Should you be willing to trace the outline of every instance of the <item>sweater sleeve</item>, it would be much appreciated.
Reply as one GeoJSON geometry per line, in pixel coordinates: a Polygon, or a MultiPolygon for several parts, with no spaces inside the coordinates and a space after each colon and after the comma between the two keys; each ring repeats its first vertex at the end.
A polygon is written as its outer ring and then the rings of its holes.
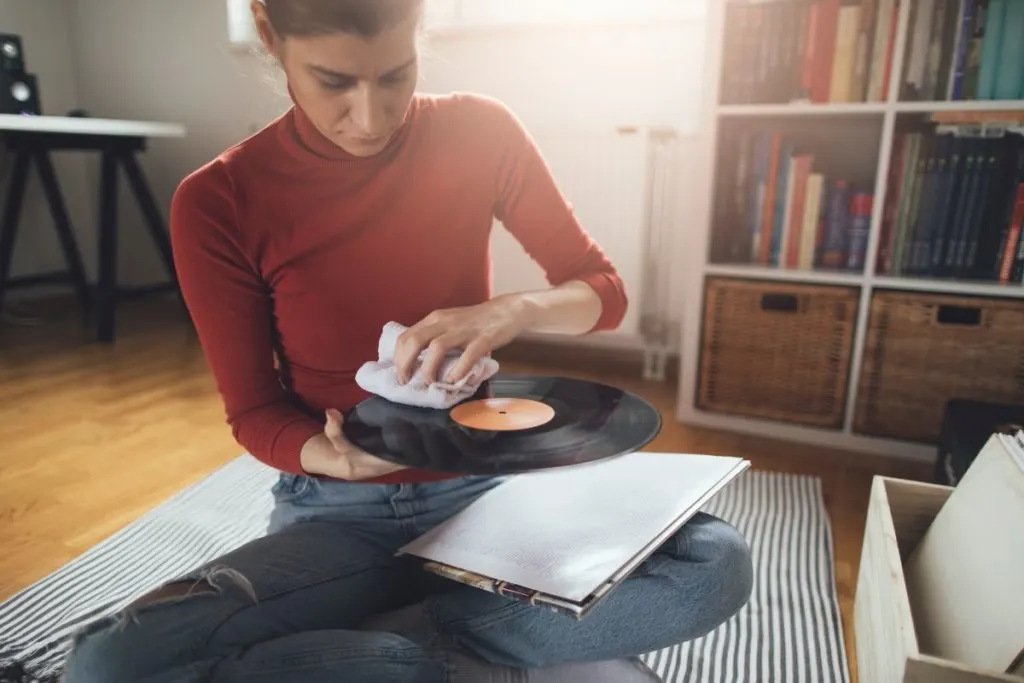
{"type": "Polygon", "coordinates": [[[602,313],[592,332],[614,330],[622,323],[629,305],[623,281],[614,266],[598,244],[589,236],[575,214],[572,206],[562,194],[549,167],[531,136],[513,113],[499,103],[491,102],[490,106],[494,111],[496,138],[501,143],[495,216],[519,242],[527,253],[545,272],[548,281],[553,287],[573,280],[586,282],[595,290],[602,302],[602,313]]]}
{"type": "Polygon", "coordinates": [[[172,201],[170,227],[175,262],[183,295],[225,408],[227,421],[237,442],[255,457],[283,471],[301,473],[300,451],[308,439],[323,431],[323,426],[298,408],[282,385],[275,364],[271,299],[264,282],[242,248],[235,217],[233,184],[227,171],[220,162],[214,162],[183,180],[172,201]]]}

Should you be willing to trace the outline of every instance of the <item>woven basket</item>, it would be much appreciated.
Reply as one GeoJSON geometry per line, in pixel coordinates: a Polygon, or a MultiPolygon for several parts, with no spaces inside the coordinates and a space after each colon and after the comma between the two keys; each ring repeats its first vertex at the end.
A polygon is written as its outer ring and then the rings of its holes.
{"type": "Polygon", "coordinates": [[[860,434],[932,444],[938,444],[944,408],[950,399],[965,399],[999,403],[1024,404],[1024,301],[1017,300],[884,291],[873,296],[853,429],[860,434]]]}
{"type": "Polygon", "coordinates": [[[841,428],[844,421],[845,399],[860,291],[854,287],[819,286],[710,277],[706,286],[697,406],[705,411],[747,416],[833,429],[841,428]]]}

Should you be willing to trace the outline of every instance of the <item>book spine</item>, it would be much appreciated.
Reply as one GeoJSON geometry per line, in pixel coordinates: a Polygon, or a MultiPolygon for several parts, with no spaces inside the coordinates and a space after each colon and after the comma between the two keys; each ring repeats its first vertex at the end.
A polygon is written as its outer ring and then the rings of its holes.
{"type": "Polygon", "coordinates": [[[871,65],[871,50],[874,40],[874,35],[878,21],[877,13],[879,0],[862,0],[860,19],[860,24],[856,39],[855,62],[851,99],[855,101],[866,101],[868,95],[871,65]]]}
{"type": "Polygon", "coordinates": [[[951,257],[947,266],[948,273],[954,277],[959,277],[966,272],[968,255],[971,242],[974,238],[975,226],[977,222],[983,195],[982,187],[989,159],[982,141],[971,139],[971,143],[973,167],[968,180],[969,184],[965,194],[965,206],[958,229],[955,244],[951,246],[951,257]]]}
{"type": "Polygon", "coordinates": [[[885,99],[887,93],[884,89],[887,81],[884,70],[888,71],[887,56],[892,34],[895,0],[879,0],[876,9],[876,13],[872,37],[872,45],[869,69],[869,81],[865,98],[866,101],[881,101],[885,99]]]}
{"type": "Polygon", "coordinates": [[[966,70],[969,50],[972,38],[975,0],[963,0],[955,47],[953,66],[950,73],[950,79],[947,99],[954,101],[963,100],[966,70]]]}
{"type": "Polygon", "coordinates": [[[924,76],[927,65],[927,48],[930,37],[930,30],[934,15],[935,0],[919,0],[912,5],[913,16],[910,25],[912,32],[909,36],[909,52],[905,65],[905,72],[902,85],[902,100],[923,100],[923,88],[924,76]]]}
{"type": "Polygon", "coordinates": [[[1002,100],[1013,100],[1021,97],[1021,85],[1024,78],[1024,3],[1019,0],[1007,0],[1003,19],[1002,36],[999,47],[999,52],[993,89],[993,99],[1002,100]]]}
{"type": "Polygon", "coordinates": [[[808,9],[807,26],[807,33],[804,41],[805,49],[800,76],[800,99],[810,100],[814,97],[815,79],[820,41],[819,35],[823,4],[820,0],[810,4],[808,9]]]}
{"type": "Polygon", "coordinates": [[[807,193],[810,173],[813,162],[813,156],[804,154],[796,157],[794,164],[792,200],[788,212],[790,218],[787,226],[788,240],[788,250],[786,254],[786,267],[790,269],[799,268],[805,218],[805,208],[807,201],[807,193]]]}
{"type": "Polygon", "coordinates": [[[811,173],[808,178],[801,233],[799,264],[800,270],[813,270],[815,266],[818,243],[819,224],[822,213],[822,200],[824,189],[824,176],[819,173],[811,173]]]}
{"type": "Polygon", "coordinates": [[[962,99],[967,100],[974,100],[979,99],[979,81],[982,57],[986,28],[986,20],[988,13],[989,0],[974,0],[973,13],[969,38],[964,76],[962,99]]]}
{"type": "Polygon", "coordinates": [[[1011,219],[1008,240],[1002,258],[999,281],[1004,284],[1010,283],[1018,250],[1018,243],[1024,243],[1021,239],[1022,222],[1024,224],[1024,183],[1018,185],[1013,213],[1011,219]]]}
{"type": "Polygon", "coordinates": [[[782,141],[781,134],[777,132],[772,134],[767,164],[764,197],[761,220],[761,233],[759,239],[758,261],[762,265],[767,265],[771,262],[772,252],[772,229],[774,224],[775,202],[778,194],[782,148],[782,141]]]}
{"type": "Polygon", "coordinates": [[[765,135],[760,135],[756,143],[754,181],[751,185],[751,209],[748,216],[749,220],[752,262],[758,262],[761,246],[761,241],[764,203],[769,151],[768,150],[769,141],[765,135]]]}
{"type": "Polygon", "coordinates": [[[866,192],[857,192],[851,201],[850,208],[849,243],[847,250],[847,259],[846,268],[853,270],[861,270],[864,266],[873,205],[873,198],[871,194],[866,192]]]}
{"type": "Polygon", "coordinates": [[[888,23],[888,41],[883,57],[883,77],[882,94],[880,99],[887,99],[889,95],[889,91],[893,80],[892,66],[894,58],[896,38],[896,31],[900,9],[900,4],[894,1],[892,4],[892,10],[889,16],[888,23]]]}
{"type": "Polygon", "coordinates": [[[813,74],[813,84],[811,90],[811,100],[815,103],[825,103],[829,101],[838,27],[840,7],[840,0],[819,0],[819,9],[816,30],[815,60],[812,66],[813,74]]]}
{"type": "Polygon", "coordinates": [[[998,72],[1004,21],[1009,0],[990,0],[986,18],[985,33],[982,48],[977,99],[986,100],[995,98],[996,77],[998,72]]]}
{"type": "Polygon", "coordinates": [[[929,33],[929,39],[926,50],[926,62],[921,90],[922,99],[930,101],[936,99],[936,94],[939,77],[940,66],[942,59],[942,41],[943,29],[950,0],[935,0],[934,12],[931,18],[931,27],[929,33]]]}
{"type": "Polygon", "coordinates": [[[907,150],[902,172],[902,180],[900,184],[900,193],[899,204],[896,212],[891,262],[885,272],[893,275],[898,275],[902,273],[906,250],[907,230],[918,175],[917,171],[921,153],[922,135],[918,133],[907,134],[907,150]]]}
{"type": "MultiPolygon", "coordinates": [[[[935,144],[926,160],[921,185],[918,210],[915,214],[915,219],[907,272],[913,275],[921,274],[922,265],[924,261],[924,254],[927,247],[927,233],[932,219],[936,196],[934,190],[936,182],[936,171],[937,165],[942,156],[942,149],[940,144],[935,144]]],[[[937,143],[942,142],[940,137],[937,143]]]]}
{"type": "Polygon", "coordinates": [[[858,31],[861,21],[860,17],[861,7],[854,5],[843,5],[839,9],[829,94],[830,102],[847,102],[852,100],[852,94],[858,31]]]}
{"type": "Polygon", "coordinates": [[[882,220],[882,232],[879,244],[878,260],[876,264],[876,269],[879,273],[886,274],[891,272],[898,206],[902,192],[902,175],[908,152],[907,136],[899,135],[894,138],[893,144],[892,161],[889,166],[884,206],[882,220]]]}
{"type": "Polygon", "coordinates": [[[829,194],[825,235],[822,246],[822,265],[827,268],[834,269],[841,268],[844,262],[844,251],[849,219],[849,202],[850,190],[848,184],[844,181],[836,181],[829,194]]]}
{"type": "Polygon", "coordinates": [[[939,50],[939,66],[937,70],[934,94],[934,99],[945,100],[951,99],[952,93],[952,86],[955,74],[959,40],[963,23],[964,0],[948,0],[947,11],[942,29],[939,50]]]}
{"type": "Polygon", "coordinates": [[[783,265],[782,256],[785,245],[787,226],[786,220],[788,207],[791,201],[790,195],[792,176],[792,164],[793,160],[792,145],[788,144],[783,145],[780,161],[780,166],[778,180],[778,187],[773,216],[772,243],[771,253],[769,257],[769,264],[773,266],[783,265]]]}
{"type": "Polygon", "coordinates": [[[1019,240],[1018,248],[1012,274],[1011,275],[1011,282],[1020,284],[1024,284],[1024,238],[1019,240]]]}
{"type": "Polygon", "coordinates": [[[951,239],[950,232],[953,228],[953,222],[956,207],[954,201],[958,194],[961,177],[961,161],[964,142],[961,137],[953,137],[948,160],[944,160],[937,192],[939,205],[933,224],[933,230],[931,236],[931,254],[926,269],[926,274],[933,276],[938,274],[943,262],[947,240],[951,239]]]}

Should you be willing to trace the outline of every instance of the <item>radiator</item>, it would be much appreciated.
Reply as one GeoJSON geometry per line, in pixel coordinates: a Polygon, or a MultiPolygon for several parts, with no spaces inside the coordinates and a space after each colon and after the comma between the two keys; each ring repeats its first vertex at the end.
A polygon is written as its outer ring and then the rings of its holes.
{"type": "MultiPolygon", "coordinates": [[[[561,188],[588,233],[599,243],[620,272],[630,298],[630,309],[618,331],[600,336],[597,343],[638,348],[648,351],[651,362],[647,375],[661,377],[664,356],[673,352],[677,343],[679,311],[672,270],[678,245],[678,220],[687,184],[682,182],[679,161],[689,138],[677,136],[672,130],[625,126],[596,130],[574,129],[531,131],[561,188]]],[[[547,287],[543,272],[504,229],[497,228],[493,238],[495,293],[504,293],[547,287]]]]}

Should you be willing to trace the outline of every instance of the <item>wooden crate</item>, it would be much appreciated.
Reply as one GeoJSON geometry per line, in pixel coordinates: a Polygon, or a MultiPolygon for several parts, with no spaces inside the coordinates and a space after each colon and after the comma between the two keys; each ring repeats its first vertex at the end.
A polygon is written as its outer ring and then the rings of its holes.
{"type": "Polygon", "coordinates": [[[932,444],[938,444],[944,407],[951,398],[1011,404],[1024,403],[1024,301],[1004,298],[968,297],[914,292],[880,291],[873,296],[854,421],[854,432],[870,436],[887,437],[932,444]]]}
{"type": "Polygon", "coordinates": [[[708,278],[706,285],[697,403],[701,410],[788,422],[838,430],[843,425],[853,343],[860,293],[857,287],[825,286],[725,278],[708,278]]]}
{"type": "Polygon", "coordinates": [[[1000,672],[975,670],[965,665],[925,654],[919,650],[915,624],[902,565],[919,541],[954,488],[883,477],[875,477],[872,487],[856,590],[854,609],[854,623],[859,683],[991,683],[1023,683],[1024,678],[1000,672]]]}

